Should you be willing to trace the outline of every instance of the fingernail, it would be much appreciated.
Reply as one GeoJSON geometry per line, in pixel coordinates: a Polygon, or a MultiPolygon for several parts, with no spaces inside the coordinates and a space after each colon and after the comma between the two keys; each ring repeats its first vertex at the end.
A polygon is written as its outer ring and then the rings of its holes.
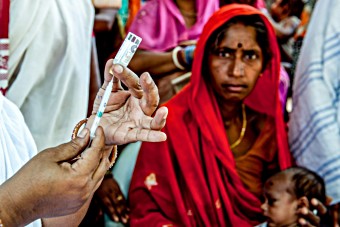
{"type": "Polygon", "coordinates": [[[88,130],[87,129],[83,129],[78,135],[79,138],[85,138],[88,133],[88,130]]]}
{"type": "Polygon", "coordinates": [[[163,117],[163,120],[166,120],[169,112],[168,111],[167,109],[166,112],[163,117]]]}
{"type": "Polygon", "coordinates": [[[308,213],[308,209],[307,208],[303,208],[302,211],[303,214],[307,215],[308,213]]]}
{"type": "Polygon", "coordinates": [[[120,73],[119,74],[123,72],[123,67],[120,65],[116,65],[114,66],[114,70],[116,73],[120,73]]]}
{"type": "Polygon", "coordinates": [[[299,219],[299,223],[302,225],[305,225],[306,224],[306,220],[304,219],[299,219]]]}
{"type": "Polygon", "coordinates": [[[151,76],[149,74],[146,78],[146,80],[145,80],[147,84],[151,84],[152,82],[151,76]]]}
{"type": "Polygon", "coordinates": [[[119,221],[119,218],[117,216],[113,216],[114,221],[117,222],[119,221]]]}
{"type": "Polygon", "coordinates": [[[311,200],[311,203],[315,206],[319,205],[318,204],[318,200],[314,198],[311,200]]]}

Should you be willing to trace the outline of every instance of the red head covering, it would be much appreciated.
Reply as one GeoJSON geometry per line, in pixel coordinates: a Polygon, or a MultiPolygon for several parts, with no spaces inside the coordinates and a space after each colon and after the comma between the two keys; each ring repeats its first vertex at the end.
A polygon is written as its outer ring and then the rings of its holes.
{"type": "Polygon", "coordinates": [[[234,158],[229,146],[219,108],[213,92],[208,88],[202,75],[202,64],[205,47],[210,36],[219,28],[232,18],[241,15],[260,15],[267,27],[271,50],[273,56],[262,76],[258,81],[253,91],[245,100],[246,105],[259,112],[267,114],[275,118],[276,126],[279,165],[283,169],[291,165],[283,119],[278,96],[278,90],[280,66],[279,52],[274,31],[266,18],[257,9],[246,5],[232,4],[222,8],[212,16],[205,26],[196,47],[191,80],[190,84],[176,96],[165,105],[170,109],[166,127],[164,129],[168,136],[167,142],[158,143],[143,143],[137,162],[130,189],[131,217],[131,223],[140,226],[147,224],[171,224],[183,226],[253,226],[261,216],[260,200],[245,188],[236,170],[234,158]]]}

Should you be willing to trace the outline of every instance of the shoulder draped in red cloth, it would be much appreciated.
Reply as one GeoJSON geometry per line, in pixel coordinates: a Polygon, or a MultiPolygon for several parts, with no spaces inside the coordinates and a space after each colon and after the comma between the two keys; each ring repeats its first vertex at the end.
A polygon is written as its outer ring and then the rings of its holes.
{"type": "Polygon", "coordinates": [[[220,27],[233,17],[241,15],[260,15],[267,27],[271,50],[273,55],[263,75],[258,81],[253,91],[245,100],[245,104],[256,111],[269,115],[275,119],[279,168],[284,169],[291,165],[291,157],[288,149],[287,138],[278,95],[280,64],[279,51],[274,31],[264,15],[259,11],[252,7],[245,5],[232,4],[222,8],[213,15],[205,26],[196,48],[191,80],[190,84],[181,92],[166,104],[169,109],[167,123],[164,129],[168,137],[167,141],[159,143],[143,143],[135,168],[131,183],[129,195],[131,211],[131,226],[252,226],[258,223],[259,216],[261,218],[260,200],[245,188],[236,170],[234,157],[230,149],[219,109],[213,93],[207,86],[201,74],[204,51],[207,41],[214,31],[220,27]]]}

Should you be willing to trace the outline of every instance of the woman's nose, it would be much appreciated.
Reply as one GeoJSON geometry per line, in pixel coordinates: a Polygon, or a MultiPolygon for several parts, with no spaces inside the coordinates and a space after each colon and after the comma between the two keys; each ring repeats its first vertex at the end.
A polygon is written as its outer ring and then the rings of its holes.
{"type": "Polygon", "coordinates": [[[236,77],[240,77],[244,76],[245,67],[244,63],[240,60],[239,59],[235,59],[233,64],[231,65],[232,69],[231,70],[231,74],[236,77]]]}

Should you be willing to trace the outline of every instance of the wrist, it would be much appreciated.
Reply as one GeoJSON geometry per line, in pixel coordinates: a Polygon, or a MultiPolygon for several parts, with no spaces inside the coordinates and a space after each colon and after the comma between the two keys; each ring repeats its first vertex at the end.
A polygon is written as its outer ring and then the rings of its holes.
{"type": "Polygon", "coordinates": [[[186,61],[185,56],[185,49],[181,48],[180,52],[179,50],[177,55],[178,61],[182,66],[184,66],[185,70],[189,69],[189,66],[186,61]]]}
{"type": "Polygon", "coordinates": [[[182,63],[180,62],[181,57],[182,53],[181,53],[183,49],[181,48],[183,47],[178,46],[174,48],[172,52],[172,57],[173,63],[176,67],[177,69],[185,71],[183,70],[187,69],[185,67],[185,65],[183,65],[183,60],[182,63]]]}
{"type": "MultiPolygon", "coordinates": [[[[2,227],[13,226],[21,226],[26,223],[25,222],[25,218],[24,210],[19,210],[24,207],[21,204],[17,203],[13,200],[14,196],[12,196],[10,192],[13,190],[8,189],[8,184],[9,182],[7,181],[0,186],[0,218],[2,222],[2,227]]],[[[17,192],[17,190],[14,191],[17,192]]]]}
{"type": "Polygon", "coordinates": [[[191,46],[187,46],[183,49],[184,55],[184,59],[189,68],[191,69],[192,64],[194,55],[194,50],[195,52],[196,45],[189,45],[191,46]]]}

